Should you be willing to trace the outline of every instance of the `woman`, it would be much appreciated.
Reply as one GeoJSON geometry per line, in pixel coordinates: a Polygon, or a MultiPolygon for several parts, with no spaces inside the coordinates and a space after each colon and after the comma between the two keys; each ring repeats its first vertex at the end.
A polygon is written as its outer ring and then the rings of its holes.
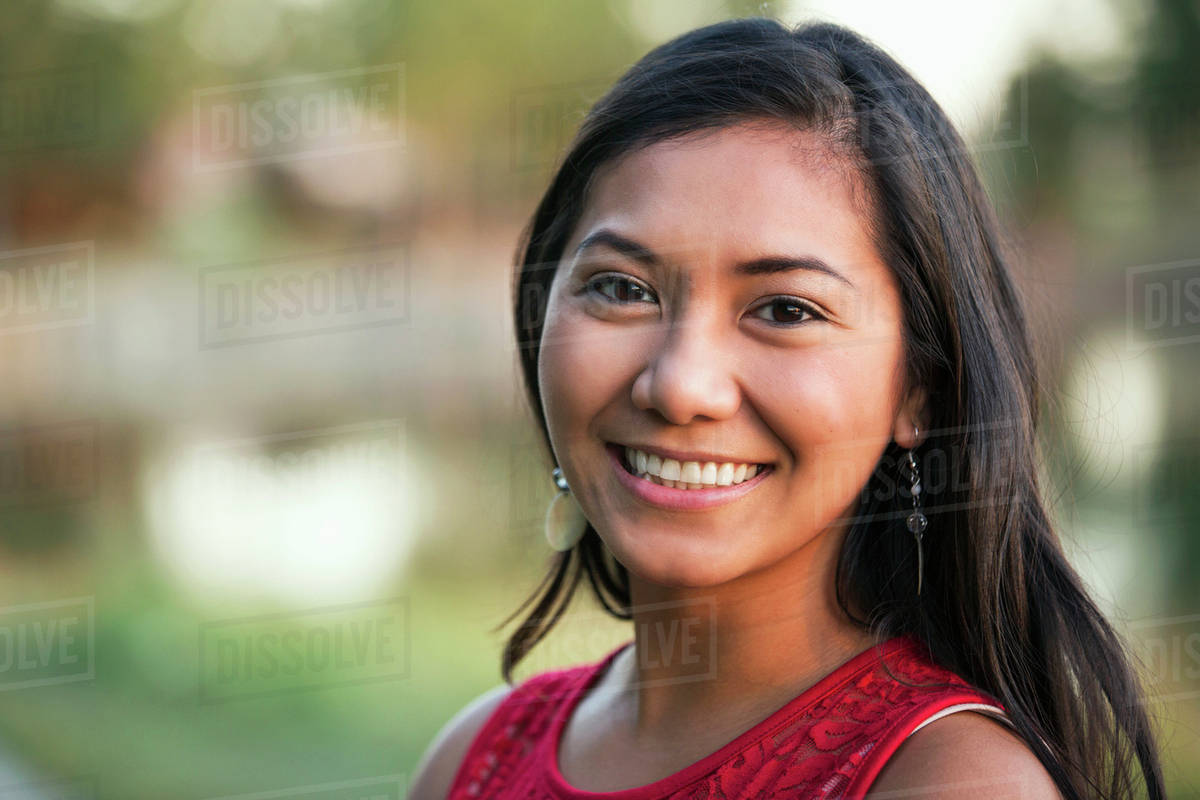
{"type": "Polygon", "coordinates": [[[844,28],[821,23],[791,30],[767,19],[743,19],[694,30],[650,52],[590,111],[525,233],[515,307],[523,374],[562,489],[547,519],[550,542],[561,550],[526,621],[506,644],[504,677],[556,622],[583,575],[610,613],[635,622],[633,641],[593,664],[541,674],[483,695],[447,725],[417,769],[410,796],[558,798],[911,797],[1111,798],[1163,794],[1160,767],[1138,685],[1118,638],[1093,604],[1060,549],[1039,495],[1035,465],[1039,384],[1021,307],[1000,247],[998,227],[961,140],[937,104],[894,60],[844,28]]]}

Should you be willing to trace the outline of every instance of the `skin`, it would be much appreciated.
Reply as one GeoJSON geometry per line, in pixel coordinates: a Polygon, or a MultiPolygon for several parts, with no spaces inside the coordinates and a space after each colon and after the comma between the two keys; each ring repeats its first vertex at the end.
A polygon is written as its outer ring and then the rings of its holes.
{"type": "MultiPolygon", "coordinates": [[[[635,647],[626,649],[574,710],[559,742],[558,765],[570,785],[588,791],[616,791],[659,780],[714,752],[876,641],[839,609],[833,593],[836,558],[857,498],[890,441],[915,447],[914,425],[924,430],[925,392],[910,385],[904,368],[903,311],[898,282],[870,239],[864,187],[814,132],[744,124],[634,150],[601,170],[551,287],[539,360],[539,381],[554,454],[581,508],[630,576],[635,647]],[[669,510],[647,503],[621,485],[604,445],[608,442],[721,454],[727,461],[771,464],[771,472],[754,490],[727,505],[705,510],[669,510]],[[735,273],[736,264],[769,257],[818,260],[840,277],[807,268],[754,276],[735,273]],[[576,252],[581,241],[604,229],[654,254],[653,264],[605,243],[576,252]]],[[[955,789],[957,770],[980,767],[1048,779],[1030,752],[998,722],[962,712],[931,723],[903,744],[876,783],[876,790],[902,789],[931,797],[977,796],[979,788],[955,789]]],[[[419,776],[412,796],[439,796],[433,781],[419,776]]],[[[472,721],[443,736],[467,740],[472,721]]],[[[1024,792],[1021,797],[1057,797],[1052,793],[1024,792]]],[[[473,714],[486,719],[487,702],[473,714]]]]}

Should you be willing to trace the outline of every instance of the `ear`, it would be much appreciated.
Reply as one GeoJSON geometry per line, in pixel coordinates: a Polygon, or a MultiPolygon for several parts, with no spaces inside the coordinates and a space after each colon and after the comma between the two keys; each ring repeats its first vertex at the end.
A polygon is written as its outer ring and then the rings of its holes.
{"type": "Polygon", "coordinates": [[[927,394],[924,387],[916,387],[910,391],[898,411],[893,430],[893,438],[900,447],[907,449],[914,448],[927,438],[927,429],[929,416],[927,406],[927,394]],[[914,430],[919,431],[914,437],[914,430]]]}

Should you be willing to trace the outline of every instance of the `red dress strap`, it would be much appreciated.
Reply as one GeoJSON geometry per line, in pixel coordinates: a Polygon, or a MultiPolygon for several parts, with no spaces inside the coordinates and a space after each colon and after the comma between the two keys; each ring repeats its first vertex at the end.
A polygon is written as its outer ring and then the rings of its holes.
{"type": "Polygon", "coordinates": [[[448,792],[447,799],[513,796],[506,788],[504,795],[496,793],[503,787],[511,787],[516,780],[516,773],[530,758],[553,718],[554,713],[580,691],[588,679],[598,674],[624,646],[595,664],[544,672],[530,677],[516,686],[494,710],[476,735],[457,771],[448,792]]]}
{"type": "Polygon", "coordinates": [[[723,800],[769,797],[844,799],[863,797],[889,758],[909,734],[938,715],[965,707],[1004,713],[999,703],[930,659],[926,648],[914,638],[898,637],[860,652],[774,713],[715,752],[672,775],[646,785],[610,792],[588,792],[570,785],[558,769],[558,742],[571,713],[625,645],[592,664],[542,673],[526,680],[502,701],[475,738],[450,789],[449,799],[548,800],[723,800]]]}

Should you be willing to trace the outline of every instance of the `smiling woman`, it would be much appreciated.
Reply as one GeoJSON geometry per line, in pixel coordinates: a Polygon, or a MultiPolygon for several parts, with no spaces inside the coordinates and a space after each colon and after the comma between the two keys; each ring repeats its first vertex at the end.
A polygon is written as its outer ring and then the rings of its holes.
{"type": "Polygon", "coordinates": [[[1023,313],[999,244],[998,227],[961,140],[931,96],[888,56],[844,28],[746,19],[709,26],[679,37],[644,56],[589,113],[525,233],[515,303],[523,375],[565,499],[578,504],[580,527],[548,532],[560,553],[504,652],[503,677],[554,626],[583,577],[613,616],[634,621],[634,640],[595,663],[544,673],[485,695],[451,721],[423,759],[410,794],[418,798],[841,798],[900,792],[907,797],[1103,797],[1162,796],[1161,771],[1138,685],[1119,641],[1064,558],[1040,498],[1036,469],[1038,382],[1023,313]]]}
{"type": "Polygon", "coordinates": [[[853,203],[852,172],[828,168],[838,155],[823,152],[819,133],[744,123],[644,147],[620,159],[598,179],[566,252],[577,255],[562,264],[551,286],[538,363],[538,380],[552,446],[573,493],[618,563],[653,586],[707,588],[735,581],[740,592],[774,590],[819,577],[832,587],[833,563],[815,540],[839,540],[854,505],[889,440],[915,447],[914,427],[926,428],[918,390],[906,390],[898,283],[872,244],[868,225],[853,203]],[[609,444],[642,451],[663,485],[610,466],[609,444]],[[704,468],[716,473],[722,465],[747,465],[757,473],[737,487],[701,489],[704,468]],[[676,512],[705,509],[704,517],[676,512]]]}

